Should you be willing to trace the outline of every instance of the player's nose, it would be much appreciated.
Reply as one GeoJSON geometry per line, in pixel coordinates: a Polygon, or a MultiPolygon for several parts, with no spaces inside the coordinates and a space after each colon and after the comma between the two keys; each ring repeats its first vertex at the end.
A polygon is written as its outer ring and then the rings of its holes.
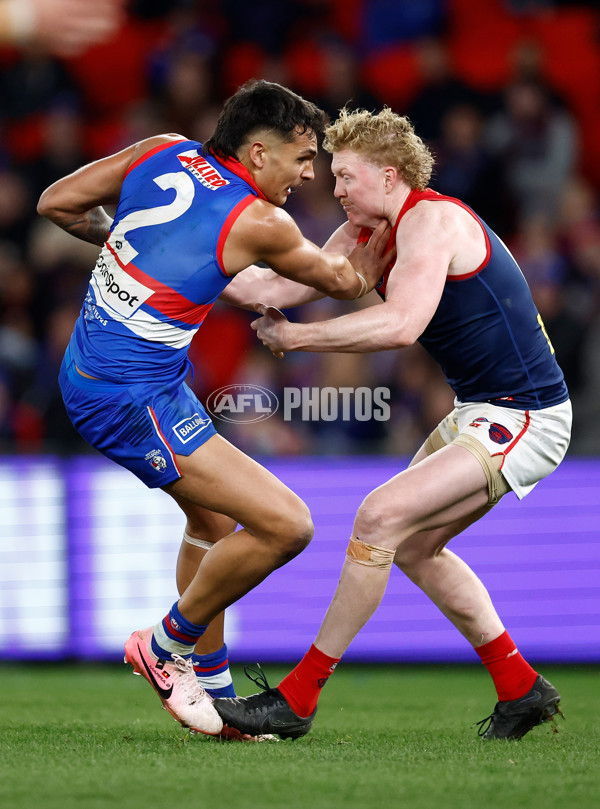
{"type": "Polygon", "coordinates": [[[303,181],[313,180],[315,175],[314,168],[312,164],[305,166],[301,174],[303,181]]]}

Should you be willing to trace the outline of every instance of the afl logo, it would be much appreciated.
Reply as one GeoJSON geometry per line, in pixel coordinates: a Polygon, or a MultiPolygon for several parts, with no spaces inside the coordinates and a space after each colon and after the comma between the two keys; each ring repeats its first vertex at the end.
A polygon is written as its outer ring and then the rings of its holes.
{"type": "Polygon", "coordinates": [[[265,387],[254,385],[227,385],[213,392],[207,397],[206,408],[214,418],[231,423],[249,423],[261,421],[271,417],[279,409],[279,402],[275,394],[265,387]]]}
{"type": "Polygon", "coordinates": [[[504,444],[509,442],[513,437],[512,433],[507,428],[500,424],[496,423],[492,423],[489,428],[489,435],[492,441],[498,444],[504,444]]]}

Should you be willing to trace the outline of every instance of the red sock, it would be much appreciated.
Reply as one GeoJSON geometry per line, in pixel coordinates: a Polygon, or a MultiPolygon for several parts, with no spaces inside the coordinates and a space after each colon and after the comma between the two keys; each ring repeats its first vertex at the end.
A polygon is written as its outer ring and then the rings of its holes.
{"type": "Polygon", "coordinates": [[[278,688],[283,695],[294,712],[302,717],[307,717],[315,710],[321,690],[334,670],[340,658],[329,657],[321,651],[313,644],[298,665],[283,679],[278,688]]]}
{"type": "Polygon", "coordinates": [[[475,649],[491,676],[495,685],[499,701],[508,701],[517,699],[525,695],[531,688],[537,677],[537,672],[529,665],[518,651],[507,630],[501,636],[475,649]]]}

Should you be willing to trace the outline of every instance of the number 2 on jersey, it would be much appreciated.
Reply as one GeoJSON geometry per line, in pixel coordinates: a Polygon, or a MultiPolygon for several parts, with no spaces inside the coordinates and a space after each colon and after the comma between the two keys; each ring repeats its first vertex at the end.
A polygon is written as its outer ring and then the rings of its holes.
{"type": "Polygon", "coordinates": [[[125,216],[116,226],[110,235],[109,242],[114,251],[118,253],[120,261],[126,265],[134,260],[138,253],[126,238],[127,233],[135,229],[171,222],[186,212],[192,204],[195,192],[194,179],[184,172],[176,172],[162,175],[153,180],[163,190],[174,189],[176,193],[174,200],[167,205],[134,211],[125,216]]]}

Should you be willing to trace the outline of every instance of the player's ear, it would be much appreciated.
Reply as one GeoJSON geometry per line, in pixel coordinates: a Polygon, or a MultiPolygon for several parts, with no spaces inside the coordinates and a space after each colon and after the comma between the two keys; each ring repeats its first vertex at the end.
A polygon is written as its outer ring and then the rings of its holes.
{"type": "Polygon", "coordinates": [[[394,187],[397,177],[397,172],[395,168],[391,167],[386,167],[384,170],[384,187],[386,191],[390,191],[394,187]]]}
{"type": "Polygon", "coordinates": [[[258,168],[262,168],[264,164],[265,144],[261,141],[255,141],[250,145],[249,150],[249,157],[251,162],[258,168]]]}

